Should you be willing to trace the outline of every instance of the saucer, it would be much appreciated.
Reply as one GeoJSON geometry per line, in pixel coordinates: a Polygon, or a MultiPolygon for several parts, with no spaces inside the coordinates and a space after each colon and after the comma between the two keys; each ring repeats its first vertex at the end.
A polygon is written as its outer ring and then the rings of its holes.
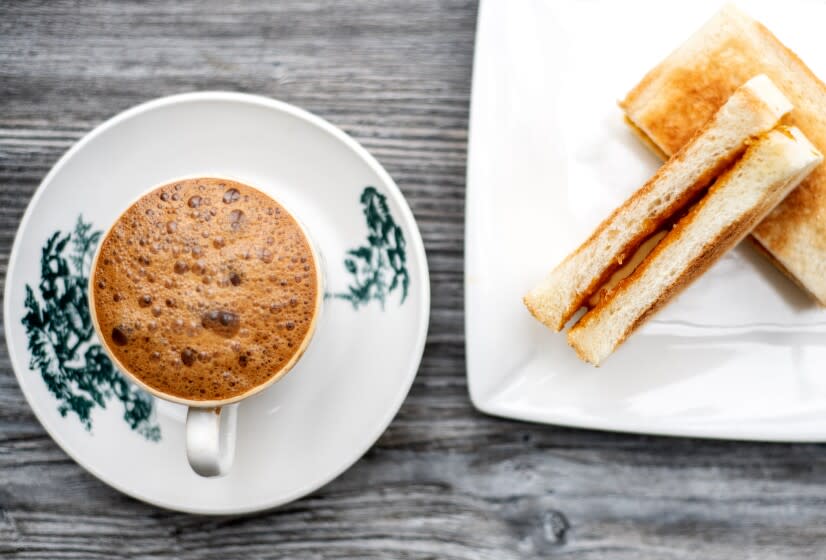
{"type": "Polygon", "coordinates": [[[429,277],[422,240],[412,214],[397,186],[380,164],[349,136],[320,118],[282,102],[238,93],[209,92],[178,95],[151,101],[121,113],[87,134],[58,161],[37,190],[22,220],[10,258],[5,290],[5,320],[8,351],[21,389],[44,428],[73,459],[104,482],[133,497],[168,509],[207,514],[244,513],[274,507],[305,496],[335,478],[361,457],[386,429],[410,389],[422,356],[429,319],[429,277]],[[195,474],[187,463],[184,439],[185,407],[153,398],[125,380],[106,357],[92,329],[86,289],[90,263],[101,234],[128,204],[151,186],[194,175],[226,177],[250,184],[273,196],[303,220],[318,247],[326,269],[325,305],[313,340],[300,362],[282,381],[240,404],[235,462],[228,476],[208,480],[195,474]]]}

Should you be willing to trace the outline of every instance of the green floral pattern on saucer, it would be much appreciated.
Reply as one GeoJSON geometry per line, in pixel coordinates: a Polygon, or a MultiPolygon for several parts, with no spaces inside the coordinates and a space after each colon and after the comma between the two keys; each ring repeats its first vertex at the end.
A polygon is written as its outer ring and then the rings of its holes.
{"type": "Polygon", "coordinates": [[[373,187],[368,185],[363,191],[360,197],[367,228],[367,243],[348,251],[343,264],[352,278],[346,292],[332,294],[333,297],[349,301],[355,309],[374,301],[378,301],[383,309],[387,298],[395,292],[400,293],[399,305],[403,304],[407,297],[410,285],[410,278],[407,268],[406,244],[403,231],[396,223],[387,205],[386,197],[373,187]]]}
{"type": "Polygon", "coordinates": [[[95,249],[101,235],[101,231],[91,231],[91,225],[78,218],[74,231],[70,233],[54,232],[42,248],[40,282],[38,287],[39,297],[30,285],[26,284],[25,315],[22,319],[28,338],[28,346],[31,356],[29,366],[31,370],[39,371],[48,389],[58,401],[58,410],[63,417],[73,412],[88,431],[92,429],[92,412],[95,407],[106,408],[107,402],[114,397],[124,406],[123,418],[130,428],[148,440],[158,442],[162,433],[153,416],[153,398],[127,381],[115,368],[101,346],[92,342],[94,331],[90,315],[87,291],[88,278],[95,249]]]}

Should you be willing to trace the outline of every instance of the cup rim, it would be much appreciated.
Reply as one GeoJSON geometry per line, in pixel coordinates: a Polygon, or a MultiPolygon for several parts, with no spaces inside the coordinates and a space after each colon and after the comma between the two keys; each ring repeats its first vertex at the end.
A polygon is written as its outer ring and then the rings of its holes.
{"type": "Polygon", "coordinates": [[[227,176],[205,175],[189,175],[177,177],[163,181],[143,191],[129,202],[105,230],[95,250],[86,287],[92,324],[101,346],[120,372],[143,390],[160,399],[194,408],[216,408],[240,402],[261,392],[283,378],[298,362],[304,354],[315,334],[324,296],[324,281],[320,254],[313,239],[302,222],[293,212],[270,194],[242,180],[227,176]],[[273,376],[246,392],[226,399],[200,400],[187,399],[166,393],[148,385],[125,367],[111,350],[104,337],[97,317],[93,284],[97,264],[103,242],[128,210],[146,195],[159,188],[169,184],[193,179],[212,179],[232,181],[253,189],[276,202],[291,216],[307,240],[316,269],[316,298],[313,317],[307,332],[299,347],[284,366],[273,376]]]}

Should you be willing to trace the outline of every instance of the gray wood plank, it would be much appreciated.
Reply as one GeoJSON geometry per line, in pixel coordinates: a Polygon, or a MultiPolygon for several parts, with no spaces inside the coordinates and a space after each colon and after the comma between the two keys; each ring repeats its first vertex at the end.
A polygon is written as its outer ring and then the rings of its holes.
{"type": "Polygon", "coordinates": [[[646,437],[532,425],[483,416],[468,401],[465,373],[462,288],[465,160],[476,3],[462,0],[307,1],[185,1],[177,2],[0,2],[0,271],[4,276],[16,227],[34,189],[56,159],[90,128],[126,107],[161,95],[203,89],[233,89],[272,96],[307,108],[345,129],[375,154],[403,189],[419,222],[429,255],[433,293],[432,321],[425,356],[414,387],[395,421],[372,450],[343,476],[311,496],[275,511],[237,518],[210,518],[167,512],[122,496],[81,469],[50,440],[29,410],[15,382],[6,351],[0,352],[0,555],[16,558],[396,558],[513,559],[551,557],[632,559],[647,558],[817,558],[826,555],[826,452],[824,445],[779,445],[646,437]]]}

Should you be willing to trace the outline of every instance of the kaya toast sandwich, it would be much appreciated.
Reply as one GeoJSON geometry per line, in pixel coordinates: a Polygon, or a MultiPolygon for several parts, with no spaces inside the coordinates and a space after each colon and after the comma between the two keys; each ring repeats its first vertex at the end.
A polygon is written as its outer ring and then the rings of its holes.
{"type": "Polygon", "coordinates": [[[656,172],[654,176],[606,219],[582,245],[565,259],[525,296],[524,303],[535,317],[550,328],[559,331],[582,306],[629,260],[640,245],[661,229],[679,212],[706,189],[711,182],[739,156],[753,138],[772,129],[785,114],[792,110],[792,105],[766,76],[756,76],[737,89],[728,99],[676,154],[656,172]]]}

